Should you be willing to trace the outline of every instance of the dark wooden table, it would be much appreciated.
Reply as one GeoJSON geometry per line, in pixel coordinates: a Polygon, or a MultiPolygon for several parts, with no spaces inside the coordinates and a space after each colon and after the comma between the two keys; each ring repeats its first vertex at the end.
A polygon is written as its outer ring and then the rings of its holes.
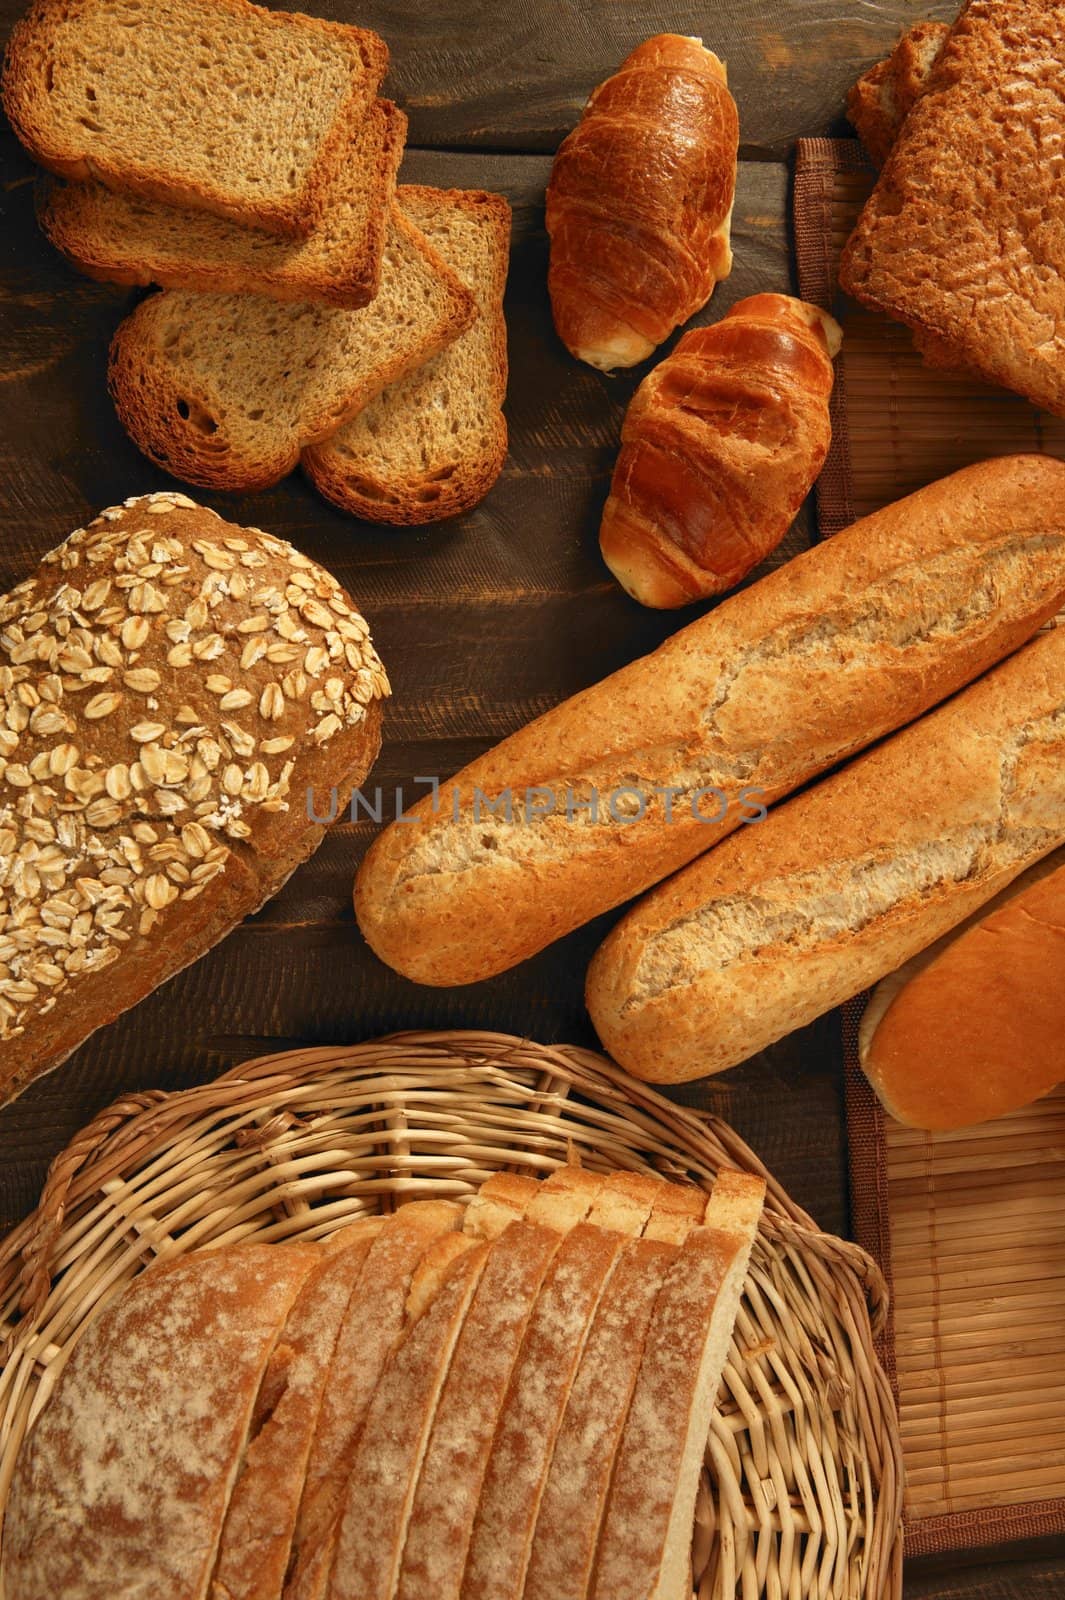
{"type": "MultiPolygon", "coordinates": [[[[505,733],[663,639],[679,619],[647,613],[623,597],[599,561],[595,536],[624,407],[637,380],[603,377],[572,362],[553,335],[546,295],[542,196],[552,153],[577,118],[585,96],[639,40],[660,29],[699,34],[726,59],[743,129],[733,275],[713,298],[713,316],[752,291],[795,287],[788,219],[790,149],[796,137],[837,127],[847,86],[918,15],[951,16],[950,0],[919,8],[905,0],[723,0],[718,5],[642,0],[309,0],[307,9],[379,29],[393,50],[388,90],[411,116],[405,179],[502,191],[514,205],[515,229],[509,292],[511,453],[502,479],[479,511],[450,525],[413,532],[378,530],[330,511],[297,475],[264,496],[201,496],[225,515],[276,530],[334,570],[362,604],[395,685],[375,781],[392,790],[419,775],[447,775],[505,733]]],[[[411,985],[379,965],[362,943],[351,912],[350,883],[374,824],[339,823],[278,899],[201,962],[89,1043],[66,1065],[0,1114],[0,1225],[14,1221],[34,1204],[49,1160],[95,1111],[128,1088],[188,1086],[238,1061],[294,1042],[346,1042],[405,1026],[488,1026],[547,1039],[594,1043],[581,1001],[583,970],[607,923],[585,929],[515,972],[469,990],[435,991],[411,985]]],[[[33,226],[32,166],[0,123],[0,591],[93,510],[164,483],[122,434],[107,398],[104,376],[108,340],[131,297],[75,277],[48,248],[33,226]]],[[[848,1231],[838,1022],[831,1016],[726,1076],[681,1090],[677,1097],[726,1115],[826,1229],[848,1231]]],[[[914,1600],[1052,1600],[1065,1595],[1065,1543],[910,1564],[905,1593],[914,1600]]],[[[805,516],[774,560],[794,554],[812,536],[805,516]]],[[[0,36],[6,37],[23,0],[0,0],[0,36]]]]}

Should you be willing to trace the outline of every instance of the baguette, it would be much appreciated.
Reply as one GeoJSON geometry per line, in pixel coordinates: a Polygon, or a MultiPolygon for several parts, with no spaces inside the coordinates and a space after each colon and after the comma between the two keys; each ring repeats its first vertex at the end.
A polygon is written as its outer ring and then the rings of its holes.
{"type": "Polygon", "coordinates": [[[5,1514],[2,1575],[5,1600],[112,1600],[119,1595],[158,1595],[170,1600],[205,1600],[228,1500],[253,1428],[257,1397],[286,1316],[302,1285],[322,1258],[316,1247],[244,1245],[223,1251],[194,1254],[148,1270],[98,1316],[80,1340],[17,1460],[5,1514]]]}
{"type": "Polygon", "coordinates": [[[169,204],[202,209],[275,233],[299,237],[311,232],[387,68],[388,50],[372,32],[293,13],[272,12],[241,0],[153,0],[147,11],[142,0],[36,0],[8,42],[3,79],[3,105],[18,136],[38,162],[64,178],[99,180],[114,188],[169,204]]]}
{"type": "Polygon", "coordinates": [[[637,1077],[674,1083],[729,1068],[876,982],[964,920],[1027,867],[1065,841],[1065,627],[1055,627],[951,701],[721,846],[650,895],[616,927],[593,959],[586,984],[589,1009],[605,1048],[637,1077]]]}
{"type": "Polygon", "coordinates": [[[409,978],[436,985],[474,983],[502,971],[682,867],[771,802],[949,695],[1029,638],[1065,602],[1065,463],[1028,455],[985,462],[935,483],[800,556],[669,639],[661,648],[559,706],[471,764],[434,797],[428,796],[375,840],[357,877],[354,900],[361,929],[377,955],[409,978]]]}
{"type": "Polygon", "coordinates": [[[385,244],[407,124],[404,114],[389,101],[376,101],[352,141],[341,177],[332,187],[319,224],[305,240],[286,240],[243,227],[209,213],[169,207],[93,183],[73,184],[47,178],[38,186],[37,217],[48,239],[77,270],[97,280],[217,293],[252,293],[282,300],[320,301],[355,309],[369,303],[379,291],[385,244]]]}
{"type": "Polygon", "coordinates": [[[882,981],[867,1004],[858,1033],[861,1066],[889,1115],[906,1125],[936,1131],[966,1127],[1000,1117],[1043,1096],[1065,1078],[1065,852],[1058,851],[1024,873],[978,915],[882,981]]]}
{"type": "Polygon", "coordinates": [[[9,1098],[62,1061],[89,1035],[199,956],[272,896],[325,835],[308,810],[307,793],[320,785],[346,798],[368,770],[380,744],[380,705],[388,684],[362,618],[332,577],[279,538],[231,524],[179,494],[154,494],[107,510],[45,558],[35,573],[0,601],[0,865],[6,897],[0,929],[0,1097],[9,1098]]]}

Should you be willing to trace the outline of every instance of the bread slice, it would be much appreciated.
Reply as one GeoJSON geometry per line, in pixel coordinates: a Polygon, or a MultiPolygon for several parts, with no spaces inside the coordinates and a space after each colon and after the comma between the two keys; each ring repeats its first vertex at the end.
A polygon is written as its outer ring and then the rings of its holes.
{"type": "Polygon", "coordinates": [[[276,1600],[283,1587],[310,1451],[341,1325],[377,1230],[369,1223],[346,1230],[344,1246],[336,1247],[309,1273],[290,1311],[260,1388],[250,1441],[227,1509],[210,1589],[211,1600],[276,1600]]]}
{"type": "Polygon", "coordinates": [[[564,1235],[554,1229],[516,1220],[494,1242],[475,1297],[463,1327],[437,1410],[415,1495],[399,1570],[396,1600],[458,1600],[473,1524],[495,1431],[513,1370],[546,1273],[564,1235]]]}
{"type": "Polygon", "coordinates": [[[592,1574],[600,1525],[615,1461],[658,1293],[679,1252],[676,1245],[639,1238],[626,1245],[600,1301],[565,1409],[538,1514],[523,1600],[585,1600],[592,1574]]]}
{"type": "Polygon", "coordinates": [[[477,1239],[492,1239],[498,1237],[512,1222],[522,1219],[540,1187],[538,1180],[529,1176],[503,1172],[494,1174],[485,1181],[466,1207],[463,1219],[463,1231],[477,1239]]]}
{"type": "Polygon", "coordinates": [[[110,187],[165,203],[205,210],[275,233],[299,237],[312,231],[384,75],[389,52],[381,39],[369,32],[293,13],[267,11],[241,0],[36,0],[8,42],[3,81],[3,105],[18,136],[41,165],[72,180],[97,179],[110,187]]]}
{"type": "Polygon", "coordinates": [[[680,1248],[656,1299],[611,1481],[595,1561],[591,1600],[689,1600],[691,1589],[691,1543],[698,1483],[717,1391],[728,1350],[766,1189],[762,1179],[741,1173],[721,1173],[706,1211],[706,1224],[693,1229],[680,1248]]]}
{"type": "Polygon", "coordinates": [[[409,525],[439,521],[468,511],[487,494],[503,467],[507,450],[507,428],[501,409],[507,386],[507,342],[503,306],[509,255],[511,209],[501,196],[485,193],[403,186],[399,192],[404,210],[475,297],[479,314],[472,326],[442,353],[382,392],[330,438],[304,452],[303,467],[319,492],[342,509],[372,522],[409,525]]]}
{"type": "Polygon", "coordinates": [[[566,1233],[551,1264],[531,1316],[496,1429],[473,1528],[461,1590],[462,1600],[519,1600],[523,1590],[536,1521],[563,1412],[597,1306],[625,1243],[622,1235],[582,1223],[566,1233]]]}
{"type": "Polygon", "coordinates": [[[391,102],[378,100],[353,135],[343,167],[331,187],[319,223],[305,239],[290,240],[244,227],[207,212],[180,209],[111,189],[97,182],[73,183],[46,177],[38,187],[37,216],[48,239],[77,270],[95,279],[131,285],[153,285],[217,293],[249,292],[281,300],[320,301],[350,309],[366,305],[378,293],[386,238],[406,129],[406,117],[391,102]]]}
{"type": "Polygon", "coordinates": [[[664,1180],[628,1171],[618,1171],[609,1175],[593,1202],[587,1217],[588,1222],[635,1238],[642,1234],[652,1215],[656,1203],[661,1203],[666,1185],[664,1180]]]}
{"type": "Polygon", "coordinates": [[[877,168],[884,165],[906,117],[928,80],[950,30],[948,24],[923,20],[903,34],[891,55],[877,64],[859,79],[850,92],[847,103],[847,115],[877,168]]]}
{"type": "Polygon", "coordinates": [[[299,1508],[289,1565],[290,1579],[284,1594],[300,1597],[325,1595],[333,1545],[330,1536],[344,1500],[352,1458],[370,1402],[389,1358],[401,1340],[407,1324],[407,1303],[416,1267],[438,1238],[459,1228],[462,1208],[446,1202],[422,1201],[405,1204],[386,1223],[374,1240],[343,1320],[329,1372],[299,1508]]]}
{"type": "Polygon", "coordinates": [[[118,1595],[165,1595],[168,1600],[205,1600],[228,1499],[240,1466],[263,1376],[293,1302],[322,1257],[314,1246],[241,1245],[231,1249],[192,1254],[145,1272],[93,1321],[73,1351],[49,1402],[19,1453],[4,1518],[3,1589],[8,1596],[51,1595],[68,1600],[111,1600],[118,1595]]]}
{"type": "Polygon", "coordinates": [[[703,1222],[707,1207],[707,1197],[703,1190],[668,1184],[656,1198],[649,1218],[644,1229],[644,1237],[678,1245],[683,1243],[693,1229],[703,1222]]]}
{"type": "Polygon", "coordinates": [[[353,1461],[345,1504],[340,1521],[329,1589],[330,1600],[392,1600],[415,1490],[440,1397],[460,1334],[492,1247],[467,1240],[471,1248],[449,1264],[434,1298],[408,1333],[382,1377],[372,1401],[353,1461]]]}
{"type": "Polygon", "coordinates": [[[425,360],[459,336],[476,312],[471,297],[409,221],[397,213],[385,249],[380,291],[372,304],[357,311],[303,303],[285,303],[255,295],[203,295],[166,289],[144,301],[119,327],[111,347],[109,383],[119,417],[138,447],[162,468],[194,484],[230,490],[254,490],[270,486],[296,467],[301,447],[332,432],[394,378],[425,360]]]}
{"type": "Polygon", "coordinates": [[[840,286],[861,302],[950,347],[953,360],[987,382],[1011,389],[1055,414],[1065,416],[1065,246],[1065,196],[1054,163],[1045,157],[1045,130],[1060,126],[1065,115],[1065,75],[1046,66],[1065,59],[1065,9],[1028,0],[970,0],[952,29],[931,79],[906,119],[879,180],[842,254],[840,286]]]}

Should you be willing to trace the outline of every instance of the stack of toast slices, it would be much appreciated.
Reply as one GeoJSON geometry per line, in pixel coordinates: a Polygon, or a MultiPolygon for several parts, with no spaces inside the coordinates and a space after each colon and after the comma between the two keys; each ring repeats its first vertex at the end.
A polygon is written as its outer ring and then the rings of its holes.
{"type": "Polygon", "coordinates": [[[5,1539],[4,1578],[18,1596],[62,1592],[67,1564],[90,1544],[118,1593],[129,1561],[147,1593],[155,1563],[180,1568],[190,1527],[211,1596],[339,1600],[691,1600],[695,1508],[707,1439],[762,1209],[766,1184],[760,1177],[724,1170],[710,1194],[643,1174],[562,1167],[544,1180],[504,1173],[491,1177],[465,1209],[448,1201],[410,1201],[387,1218],[357,1223],[319,1246],[238,1246],[230,1254],[235,1294],[254,1276],[275,1288],[297,1269],[302,1284],[281,1320],[272,1355],[243,1351],[239,1365],[261,1369],[257,1398],[232,1381],[240,1416],[230,1427],[224,1401],[211,1408],[211,1440],[199,1426],[199,1449],[235,1453],[225,1504],[218,1499],[216,1474],[207,1474],[160,1536],[144,1539],[150,1508],[166,1492],[167,1428],[180,1434],[185,1412],[206,1415],[194,1373],[197,1332],[185,1340],[181,1382],[168,1387],[157,1314],[137,1306],[170,1273],[174,1323],[183,1295],[198,1326],[217,1320],[222,1250],[146,1273],[77,1351],[15,1474],[5,1539]],[[79,1494],[66,1489],[67,1460],[101,1384],[119,1398],[131,1381],[149,1412],[169,1405],[172,1419],[148,1452],[131,1449],[120,1408],[109,1426],[107,1474],[126,1511],[120,1533],[101,1536],[78,1520],[79,1494]],[[198,1302],[193,1285],[201,1260],[209,1279],[198,1302]],[[247,1252],[278,1259],[276,1272],[247,1260],[247,1252]]]}
{"type": "Polygon", "coordinates": [[[372,521],[412,525],[460,514],[487,494],[505,462],[506,332],[503,313],[511,214],[502,196],[396,184],[408,126],[403,112],[378,95],[389,59],[384,41],[366,30],[226,0],[37,0],[11,37],[4,68],[3,102],[18,136],[47,172],[39,185],[38,215],[45,234],[75,268],[99,280],[158,288],[123,321],[113,340],[108,380],[119,417],[138,447],[172,475],[200,487],[247,491],[271,486],[301,463],[312,482],[336,507],[372,521]]]}

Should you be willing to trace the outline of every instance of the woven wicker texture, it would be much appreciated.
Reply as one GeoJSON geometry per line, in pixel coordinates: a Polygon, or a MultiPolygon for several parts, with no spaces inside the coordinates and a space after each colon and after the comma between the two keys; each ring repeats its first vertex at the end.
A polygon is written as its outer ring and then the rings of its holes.
{"type": "MultiPolygon", "coordinates": [[[[722,1165],[765,1173],[753,1153],[725,1124],[672,1104],[591,1052],[482,1033],[410,1034],[351,1047],[293,1051],[244,1064],[207,1087],[130,1097],[101,1114],[55,1161],[39,1207],[0,1248],[0,1293],[7,1358],[0,1381],[0,1495],[5,1499],[18,1446],[87,1321],[150,1262],[205,1245],[326,1236],[344,1224],[420,1196],[468,1197],[490,1173],[505,1168],[543,1175],[571,1156],[596,1171],[623,1168],[691,1178],[708,1189],[722,1165]]],[[[873,1353],[873,1333],[886,1311],[883,1279],[859,1247],[822,1233],[766,1173],[770,1188],[707,1452],[693,1553],[700,1600],[736,1595],[826,1600],[879,1600],[901,1592],[899,1446],[890,1389],[873,1353]]]]}

